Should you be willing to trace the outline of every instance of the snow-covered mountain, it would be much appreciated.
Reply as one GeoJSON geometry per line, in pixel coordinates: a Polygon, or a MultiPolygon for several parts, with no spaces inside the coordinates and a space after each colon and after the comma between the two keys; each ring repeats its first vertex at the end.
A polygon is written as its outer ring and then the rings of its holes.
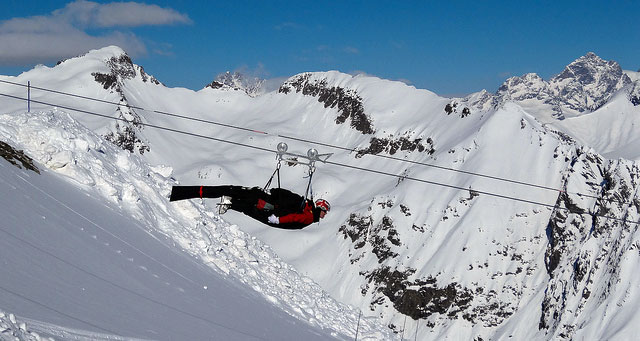
{"type": "MultiPolygon", "coordinates": [[[[174,181],[170,177],[171,169],[161,166],[151,167],[139,157],[112,144],[79,124],[66,113],[55,110],[0,115],[0,139],[11,143],[0,142],[0,176],[2,217],[0,247],[3,263],[0,273],[0,307],[7,312],[8,321],[0,321],[0,336],[22,334],[24,330],[59,338],[112,339],[117,336],[151,339],[302,339],[352,339],[358,324],[358,312],[332,299],[316,284],[282,261],[269,247],[230,224],[223,222],[206,207],[198,203],[168,204],[167,196],[174,181]],[[26,318],[29,328],[20,328],[26,318]]],[[[387,337],[384,327],[369,319],[361,318],[359,335],[370,338],[387,337]]]]}
{"type": "MultiPolygon", "coordinates": [[[[618,63],[614,61],[606,61],[591,52],[566,66],[562,72],[546,81],[534,73],[529,73],[519,77],[512,77],[506,80],[493,96],[486,96],[479,100],[474,101],[473,105],[480,108],[484,108],[488,105],[496,107],[510,101],[522,103],[533,102],[539,107],[537,111],[542,115],[552,113],[554,118],[561,119],[568,117],[574,117],[587,112],[593,112],[608,102],[617,91],[632,84],[631,78],[623,71],[618,63]]],[[[471,95],[465,99],[467,101],[478,95],[471,95]]],[[[635,96],[630,94],[629,99],[633,101],[635,96]]]]}
{"type": "MultiPolygon", "coordinates": [[[[358,315],[339,304],[350,304],[396,332],[396,338],[441,339],[573,339],[632,339],[640,316],[635,309],[640,287],[634,273],[640,262],[638,187],[640,148],[636,148],[639,76],[590,53],[567,66],[559,75],[546,82],[534,74],[511,78],[494,94],[484,91],[454,100],[400,83],[367,76],[351,76],[336,71],[305,73],[290,78],[276,91],[254,96],[222,86],[193,90],[166,87],[136,66],[120,48],[108,47],[63,62],[52,68],[42,66],[15,77],[0,77],[4,121],[17,120],[2,136],[39,162],[126,208],[135,197],[131,215],[164,233],[184,249],[198,248],[198,256],[237,279],[260,277],[258,267],[225,255],[240,254],[245,261],[260,256],[259,265],[281,257],[290,267],[283,278],[309,277],[339,303],[308,309],[309,303],[296,304],[303,294],[296,294],[280,306],[292,315],[308,320],[311,313],[322,327],[355,325],[358,315]],[[221,217],[215,213],[215,201],[174,204],[166,202],[168,186],[175,181],[184,184],[264,186],[275,167],[275,146],[282,141],[301,154],[311,147],[332,154],[327,163],[318,163],[313,180],[314,195],[331,201],[333,209],[324,221],[297,232],[269,228],[232,211],[221,217]],[[49,148],[48,139],[34,139],[31,135],[55,122],[60,135],[86,127],[95,139],[113,142],[127,152],[108,151],[98,156],[106,172],[89,170],[75,144],[49,148]],[[162,181],[145,182],[146,171],[134,178],[123,174],[140,173],[121,161],[125,154],[154,169],[173,169],[162,181]],[[32,83],[31,114],[25,112],[26,88],[14,85],[32,83]],[[180,221],[170,226],[185,233],[173,234],[156,222],[158,218],[180,221]],[[349,310],[349,321],[320,320],[349,310]],[[19,139],[14,132],[24,126],[31,133],[19,139]],[[143,200],[141,193],[152,193],[152,205],[143,200]]],[[[307,183],[303,166],[283,166],[282,186],[303,193],[307,183]]],[[[246,283],[269,300],[286,292],[282,277],[272,282],[275,289],[267,294],[257,278],[246,283]]],[[[368,337],[389,339],[368,320],[368,337]]],[[[336,333],[350,335],[343,326],[336,333]]]]}
{"type": "Polygon", "coordinates": [[[471,112],[492,110],[501,106],[508,102],[515,102],[538,120],[546,124],[551,124],[574,138],[583,144],[593,147],[600,153],[610,158],[640,159],[640,150],[636,147],[640,124],[635,114],[640,102],[640,81],[637,72],[622,70],[617,62],[604,60],[591,52],[571,63],[559,74],[546,81],[536,74],[532,73],[510,78],[493,94],[484,90],[460,99],[453,99],[449,105],[449,111],[471,112]]]}

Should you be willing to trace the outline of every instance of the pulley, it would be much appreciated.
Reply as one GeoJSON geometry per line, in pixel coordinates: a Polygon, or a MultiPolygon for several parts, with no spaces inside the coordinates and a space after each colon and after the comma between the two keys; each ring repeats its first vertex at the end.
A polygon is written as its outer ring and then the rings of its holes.
{"type": "Polygon", "coordinates": [[[280,142],[276,147],[277,159],[278,161],[276,169],[265,186],[263,190],[267,191],[272,181],[276,174],[278,175],[278,187],[280,187],[280,174],[279,172],[282,160],[292,164],[299,164],[308,166],[309,180],[305,197],[311,192],[311,197],[313,197],[311,186],[311,182],[315,168],[315,162],[318,161],[325,163],[327,160],[333,153],[320,154],[316,148],[310,148],[305,155],[288,152],[288,145],[284,142],[280,142]]]}
{"type": "Polygon", "coordinates": [[[320,154],[315,148],[310,148],[305,155],[293,153],[288,152],[288,146],[285,142],[280,142],[277,146],[277,157],[279,161],[286,161],[293,164],[300,164],[309,166],[310,168],[313,167],[315,162],[319,161],[324,163],[333,153],[320,154]],[[300,161],[300,159],[304,159],[307,161],[300,161]]]}

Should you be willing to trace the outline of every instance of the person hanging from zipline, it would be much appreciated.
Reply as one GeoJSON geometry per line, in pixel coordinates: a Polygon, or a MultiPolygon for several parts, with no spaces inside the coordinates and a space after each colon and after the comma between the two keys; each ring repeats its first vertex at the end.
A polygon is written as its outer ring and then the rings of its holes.
{"type": "Polygon", "coordinates": [[[224,213],[227,208],[243,213],[267,225],[284,229],[301,229],[324,218],[331,206],[325,199],[311,200],[282,188],[271,188],[268,193],[257,187],[246,187],[231,185],[223,185],[219,186],[173,186],[169,201],[174,201],[197,198],[222,198],[220,213],[224,213]]]}
{"type": "Polygon", "coordinates": [[[221,215],[229,209],[243,213],[269,226],[285,229],[301,229],[324,218],[330,209],[330,204],[324,199],[313,200],[312,178],[315,171],[315,161],[325,162],[331,154],[319,154],[316,149],[309,149],[306,156],[287,152],[288,147],[286,143],[282,142],[277,145],[277,166],[264,188],[254,187],[247,187],[232,185],[208,186],[173,186],[171,194],[170,201],[198,198],[222,198],[218,208],[221,215]],[[280,170],[282,161],[286,161],[290,164],[301,164],[309,167],[308,174],[309,182],[304,196],[296,194],[280,187],[280,170]],[[277,175],[278,188],[269,188],[273,180],[277,175]],[[306,163],[297,158],[307,159],[306,163]]]}

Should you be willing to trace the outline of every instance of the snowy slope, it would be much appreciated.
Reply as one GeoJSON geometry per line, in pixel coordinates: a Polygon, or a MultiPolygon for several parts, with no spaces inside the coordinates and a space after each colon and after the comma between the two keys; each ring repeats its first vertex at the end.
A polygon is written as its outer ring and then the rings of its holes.
{"type": "MultiPolygon", "coordinates": [[[[282,307],[326,327],[355,325],[358,315],[351,313],[346,322],[327,319],[323,309],[343,311],[330,305],[309,309],[310,302],[297,303],[302,294],[282,300],[281,295],[290,287],[307,292],[288,276],[308,276],[337,300],[362,309],[366,316],[378,317],[403,337],[410,335],[423,339],[537,339],[597,337],[627,339],[640,319],[633,308],[639,294],[632,270],[639,265],[637,222],[637,164],[633,161],[610,161],[603,158],[640,155],[635,148],[635,122],[639,107],[632,101],[638,77],[590,54],[569,65],[566,70],[581,77],[558,76],[548,83],[531,75],[510,81],[502,96],[481,92],[464,99],[446,99],[431,92],[374,77],[346,75],[336,71],[299,74],[291,78],[277,90],[253,98],[240,88],[224,87],[196,90],[165,88],[146,75],[117,48],[109,47],[69,60],[53,68],[39,68],[16,77],[0,77],[11,82],[38,81],[43,87],[130,105],[114,105],[35,89],[31,94],[41,102],[54,103],[97,134],[123,137],[120,144],[156,168],[167,180],[149,187],[157,205],[133,211],[133,215],[167,233],[163,226],[179,215],[191,217],[179,234],[168,233],[169,239],[206,261],[212,252],[215,266],[243,279],[266,297],[278,298],[282,307]],[[269,228],[234,212],[216,216],[214,200],[165,205],[169,182],[167,167],[173,168],[172,177],[181,184],[238,184],[263,187],[275,167],[275,146],[284,140],[291,150],[303,154],[311,147],[332,155],[314,174],[314,195],[331,201],[333,209],[326,219],[301,231],[285,231],[269,228]],[[252,259],[264,248],[270,257],[285,259],[287,269],[269,292],[254,279],[252,259]],[[233,224],[226,233],[204,232],[212,224],[219,228],[233,224]],[[110,120],[90,114],[100,113],[128,122],[110,120]],[[207,253],[200,250],[202,237],[210,247],[207,253]],[[223,237],[228,245],[215,245],[223,237]]],[[[109,197],[144,199],[131,178],[102,182],[114,171],[132,172],[123,157],[103,162],[109,171],[85,178],[83,171],[69,173],[109,197]]],[[[307,186],[303,166],[282,166],[283,186],[302,193],[307,186]]],[[[1,99],[7,113],[24,113],[25,102],[11,97],[1,99]]],[[[26,97],[24,88],[0,82],[0,93],[26,97]]],[[[34,103],[35,108],[51,111],[51,105],[34,103]]],[[[39,158],[51,163],[62,157],[46,156],[39,158]]],[[[380,338],[383,332],[372,326],[369,331],[380,338]]]]}
{"type": "MultiPolygon", "coordinates": [[[[13,144],[35,158],[40,174],[15,167],[4,159],[0,159],[2,191],[1,202],[3,220],[0,252],[4,263],[0,280],[0,308],[35,322],[28,323],[38,334],[64,338],[68,328],[90,339],[102,338],[101,334],[151,339],[251,339],[350,338],[357,326],[358,313],[332,300],[316,285],[279,260],[269,248],[194,204],[187,203],[176,207],[169,205],[166,195],[171,183],[164,168],[151,168],[138,157],[116,148],[74,121],[63,111],[0,115],[0,138],[13,144]],[[65,328],[47,327],[52,324],[65,328]]],[[[360,326],[361,335],[384,337],[385,330],[378,331],[364,318],[360,326]]]]}

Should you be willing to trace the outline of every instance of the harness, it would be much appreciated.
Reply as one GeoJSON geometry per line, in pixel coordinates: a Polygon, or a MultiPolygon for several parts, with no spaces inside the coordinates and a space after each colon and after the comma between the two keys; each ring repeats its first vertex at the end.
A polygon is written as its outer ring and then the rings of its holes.
{"type": "Polygon", "coordinates": [[[309,179],[301,207],[303,209],[307,199],[313,201],[313,193],[312,182],[313,176],[316,170],[315,164],[316,160],[325,163],[327,160],[333,153],[321,154],[314,148],[309,149],[306,155],[291,153],[287,152],[288,146],[285,142],[280,142],[277,146],[277,163],[276,168],[267,182],[262,191],[268,192],[274,178],[277,174],[278,188],[281,188],[280,171],[282,161],[285,161],[291,164],[297,164],[306,165],[308,168],[308,179],[309,179]],[[307,161],[300,161],[299,158],[305,159],[307,161]]]}

